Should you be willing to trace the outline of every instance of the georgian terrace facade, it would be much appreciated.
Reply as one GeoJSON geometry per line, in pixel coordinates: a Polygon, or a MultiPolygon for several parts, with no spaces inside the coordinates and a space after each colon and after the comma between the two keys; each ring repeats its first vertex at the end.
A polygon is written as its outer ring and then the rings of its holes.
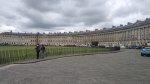
{"type": "Polygon", "coordinates": [[[100,30],[96,29],[93,31],[86,30],[85,32],[83,31],[77,32],[73,32],[65,33],[67,32],[61,33],[48,33],[50,34],[40,33],[15,33],[11,31],[9,32],[4,32],[0,34],[0,43],[6,43],[10,45],[36,45],[37,43],[47,45],[60,46],[68,45],[87,46],[91,45],[92,42],[96,42],[100,43],[97,45],[102,45],[107,46],[105,45],[112,46],[122,46],[120,45],[129,46],[150,46],[150,18],[146,18],[146,20],[142,21],[137,20],[135,23],[132,23],[128,22],[127,25],[114,26],[111,28],[104,28],[100,30]]]}

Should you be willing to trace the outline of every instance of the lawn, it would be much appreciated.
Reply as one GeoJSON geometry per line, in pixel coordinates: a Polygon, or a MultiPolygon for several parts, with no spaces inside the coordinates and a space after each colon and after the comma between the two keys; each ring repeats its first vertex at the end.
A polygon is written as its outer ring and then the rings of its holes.
{"type": "Polygon", "coordinates": [[[28,49],[35,49],[35,46],[0,46],[0,50],[15,50],[28,49]]]}

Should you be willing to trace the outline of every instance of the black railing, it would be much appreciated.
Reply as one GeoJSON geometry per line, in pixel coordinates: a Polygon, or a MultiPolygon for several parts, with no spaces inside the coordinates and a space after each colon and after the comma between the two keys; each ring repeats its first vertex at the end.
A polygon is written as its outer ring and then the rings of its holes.
{"type": "MultiPolygon", "coordinates": [[[[0,64],[13,63],[11,62],[19,61],[23,60],[36,59],[36,53],[35,49],[22,49],[20,50],[1,50],[0,53],[0,64]]],[[[114,49],[110,48],[96,48],[80,47],[54,47],[52,48],[47,48],[45,51],[45,57],[50,56],[56,56],[60,55],[73,54],[88,53],[103,52],[111,51],[114,49]]],[[[40,58],[41,56],[41,51],[40,53],[40,58]]]]}

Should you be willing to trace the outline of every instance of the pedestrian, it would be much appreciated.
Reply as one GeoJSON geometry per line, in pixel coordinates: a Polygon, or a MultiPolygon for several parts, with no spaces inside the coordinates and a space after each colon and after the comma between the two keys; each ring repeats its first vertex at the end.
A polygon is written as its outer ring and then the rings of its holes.
{"type": "Polygon", "coordinates": [[[35,50],[36,48],[36,53],[37,59],[39,59],[40,47],[39,43],[38,45],[37,43],[35,50]]]}
{"type": "Polygon", "coordinates": [[[42,54],[42,58],[46,57],[45,56],[44,52],[45,50],[45,48],[43,44],[41,48],[42,54]]]}

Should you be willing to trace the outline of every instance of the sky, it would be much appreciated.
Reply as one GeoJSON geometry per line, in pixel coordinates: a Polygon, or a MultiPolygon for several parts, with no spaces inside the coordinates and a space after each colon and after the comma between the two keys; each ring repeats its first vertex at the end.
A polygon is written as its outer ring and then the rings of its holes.
{"type": "Polygon", "coordinates": [[[146,18],[150,18],[150,0],[99,0],[0,0],[0,33],[3,32],[8,32],[12,30],[14,32],[32,32],[34,33],[38,32],[43,33],[43,32],[47,33],[52,32],[50,33],[59,32],[65,32],[84,31],[88,30],[92,31],[96,29],[110,28],[113,26],[118,26],[121,24],[126,25],[128,21],[129,22],[133,23],[137,21],[138,20],[144,21],[146,18]]]}

